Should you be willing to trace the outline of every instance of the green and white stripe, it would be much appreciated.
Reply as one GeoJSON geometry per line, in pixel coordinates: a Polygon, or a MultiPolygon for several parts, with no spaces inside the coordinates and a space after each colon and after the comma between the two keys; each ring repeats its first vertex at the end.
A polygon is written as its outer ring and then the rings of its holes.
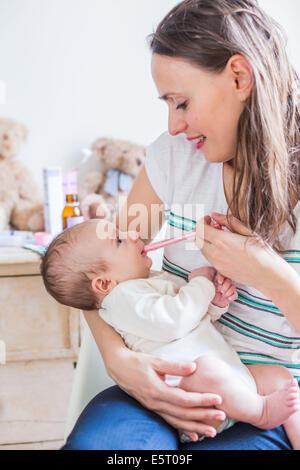
{"type": "Polygon", "coordinates": [[[236,302],[247,306],[256,310],[265,311],[272,313],[279,316],[283,316],[283,315],[280,311],[271,301],[267,299],[263,299],[259,297],[249,294],[249,292],[243,289],[237,289],[238,293],[238,298],[236,302]]]}
{"type": "Polygon", "coordinates": [[[166,256],[164,256],[163,259],[162,268],[163,270],[171,273],[181,277],[185,279],[186,280],[188,279],[189,271],[188,271],[173,263],[166,258],[166,256]]]}
{"type": "Polygon", "coordinates": [[[221,324],[225,325],[234,330],[244,335],[252,338],[259,341],[269,344],[278,348],[293,349],[300,349],[300,337],[289,337],[278,334],[264,329],[254,325],[241,320],[241,319],[227,312],[218,320],[221,324]]]}
{"type": "MultiPolygon", "coordinates": [[[[169,209],[167,216],[166,214],[165,216],[168,222],[171,227],[175,227],[182,230],[186,231],[190,231],[195,230],[197,221],[188,218],[177,215],[169,209]]],[[[165,215],[166,213],[168,211],[165,211],[165,215]]]]}
{"type": "Polygon", "coordinates": [[[296,250],[286,250],[288,251],[284,251],[280,252],[280,253],[284,260],[288,262],[289,263],[300,263],[300,251],[296,250]]]}

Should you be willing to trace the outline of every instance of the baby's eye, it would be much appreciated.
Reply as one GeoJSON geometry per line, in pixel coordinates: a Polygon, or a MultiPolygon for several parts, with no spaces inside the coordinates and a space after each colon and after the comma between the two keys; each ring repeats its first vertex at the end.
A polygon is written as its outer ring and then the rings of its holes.
{"type": "Polygon", "coordinates": [[[177,104],[176,110],[183,109],[185,110],[187,107],[187,101],[186,101],[182,103],[178,105],[177,104]]]}

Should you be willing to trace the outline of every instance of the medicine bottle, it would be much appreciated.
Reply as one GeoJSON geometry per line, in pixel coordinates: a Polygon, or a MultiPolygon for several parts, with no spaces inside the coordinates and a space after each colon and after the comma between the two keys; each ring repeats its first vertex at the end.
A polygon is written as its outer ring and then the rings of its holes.
{"type": "Polygon", "coordinates": [[[82,214],[78,198],[77,181],[77,171],[72,171],[65,174],[63,178],[63,186],[65,197],[65,206],[63,210],[62,216],[63,222],[63,229],[69,228],[73,226],[83,222],[84,218],[82,214]]]}

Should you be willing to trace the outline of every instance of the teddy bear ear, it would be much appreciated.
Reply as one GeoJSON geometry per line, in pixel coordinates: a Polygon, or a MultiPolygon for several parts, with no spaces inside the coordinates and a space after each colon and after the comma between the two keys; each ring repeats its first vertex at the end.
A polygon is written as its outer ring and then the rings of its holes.
{"type": "Polygon", "coordinates": [[[111,142],[111,139],[107,138],[99,138],[101,139],[97,139],[92,145],[92,150],[95,151],[103,151],[108,144],[109,143],[111,142]]]}

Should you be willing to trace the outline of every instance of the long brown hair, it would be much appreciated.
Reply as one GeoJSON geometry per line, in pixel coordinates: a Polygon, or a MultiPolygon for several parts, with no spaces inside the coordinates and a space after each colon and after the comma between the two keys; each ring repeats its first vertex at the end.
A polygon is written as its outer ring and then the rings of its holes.
{"type": "Polygon", "coordinates": [[[300,196],[300,80],[288,57],[286,50],[286,38],[281,27],[258,6],[256,0],[185,0],[171,10],[160,23],[154,33],[149,36],[150,47],[153,53],[182,58],[199,67],[217,73],[222,72],[230,58],[236,54],[242,54],[248,61],[253,71],[254,85],[238,123],[238,144],[233,162],[234,168],[233,196],[229,206],[229,211],[244,223],[265,242],[277,250],[282,249],[278,238],[282,224],[287,221],[295,234],[297,226],[297,220],[293,209],[300,196]],[[240,201],[245,202],[241,212],[240,201]]]}

